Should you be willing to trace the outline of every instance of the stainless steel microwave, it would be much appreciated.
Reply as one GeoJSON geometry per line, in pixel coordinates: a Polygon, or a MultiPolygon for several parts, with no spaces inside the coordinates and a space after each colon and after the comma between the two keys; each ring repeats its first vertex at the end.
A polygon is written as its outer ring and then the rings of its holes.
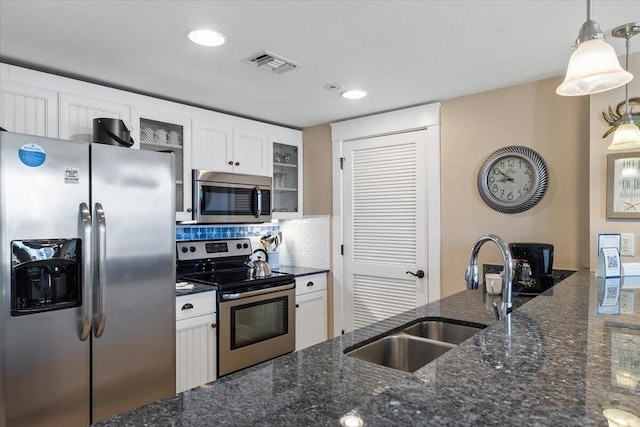
{"type": "Polygon", "coordinates": [[[195,169],[193,173],[193,219],[198,223],[257,223],[271,221],[271,211],[272,177],[226,173],[195,169]]]}

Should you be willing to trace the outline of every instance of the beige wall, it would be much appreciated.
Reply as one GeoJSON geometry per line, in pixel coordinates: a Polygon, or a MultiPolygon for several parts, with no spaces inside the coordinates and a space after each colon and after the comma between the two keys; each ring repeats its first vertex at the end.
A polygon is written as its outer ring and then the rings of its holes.
{"type": "MultiPolygon", "coordinates": [[[[477,237],[486,233],[496,233],[509,242],[520,241],[548,242],[555,245],[555,268],[595,268],[595,236],[601,232],[632,232],[636,234],[636,251],[640,253],[640,220],[606,220],[606,157],[611,137],[604,140],[600,137],[608,127],[601,114],[609,105],[614,106],[624,98],[624,88],[590,97],[569,98],[557,96],[554,91],[562,78],[554,78],[449,100],[442,102],[442,164],[442,297],[452,294],[464,289],[463,277],[471,246],[477,237]],[[529,211],[513,215],[499,213],[486,206],[479,196],[476,185],[477,173],[483,161],[494,151],[508,145],[524,145],[537,151],[547,162],[550,175],[549,189],[542,201],[529,211]]],[[[328,124],[303,129],[305,170],[305,214],[331,214],[331,138],[328,124]]],[[[501,262],[496,248],[486,245],[478,262],[501,262]]],[[[640,74],[640,54],[631,55],[631,73],[640,74]]],[[[640,77],[631,83],[630,96],[640,96],[640,77]]],[[[623,257],[623,262],[640,260],[640,254],[634,258],[623,257]]]]}
{"type": "MultiPolygon", "coordinates": [[[[304,194],[303,215],[332,215],[332,160],[331,129],[328,123],[303,129],[304,194]]],[[[333,337],[334,324],[333,303],[333,286],[332,275],[328,274],[327,280],[328,328],[328,338],[333,337]]],[[[333,263],[331,259],[330,269],[333,270],[333,263]]],[[[327,240],[331,240],[331,236],[327,236],[327,240]]]]}
{"type": "Polygon", "coordinates": [[[331,155],[332,150],[331,141],[331,130],[329,124],[324,124],[303,129],[304,192],[303,193],[304,201],[303,211],[305,215],[331,215],[332,211],[332,171],[331,164],[332,160],[331,155]]]}
{"type": "MultiPolygon", "coordinates": [[[[596,260],[596,241],[598,233],[634,233],[636,241],[636,257],[622,257],[621,262],[640,262],[640,224],[640,220],[620,219],[606,219],[606,193],[607,155],[612,153],[637,152],[640,156],[640,150],[612,151],[606,149],[613,139],[611,134],[605,139],[601,138],[609,127],[602,115],[610,106],[615,110],[618,103],[624,101],[625,94],[624,87],[590,97],[590,207],[590,247],[594,249],[590,251],[590,268],[595,272],[596,260]]],[[[640,53],[636,53],[629,56],[629,71],[636,76],[629,85],[629,98],[640,97],[640,53]]],[[[624,63],[623,56],[620,63],[624,63]]]]}
{"type": "MultiPolygon", "coordinates": [[[[589,266],[588,216],[589,144],[588,128],[589,108],[588,98],[569,98],[557,96],[554,91],[562,79],[554,78],[449,100],[442,103],[441,135],[442,191],[442,297],[464,290],[464,272],[468,263],[470,248],[481,234],[495,233],[509,242],[544,242],[555,246],[554,268],[574,269],[589,266]],[[509,145],[521,145],[533,149],[545,159],[549,173],[549,187],[542,201],[530,210],[519,214],[503,214],[489,208],[481,199],[476,185],[477,173],[484,160],[494,151],[509,145]]],[[[479,262],[502,262],[495,245],[487,244],[481,251],[479,262]]]]}

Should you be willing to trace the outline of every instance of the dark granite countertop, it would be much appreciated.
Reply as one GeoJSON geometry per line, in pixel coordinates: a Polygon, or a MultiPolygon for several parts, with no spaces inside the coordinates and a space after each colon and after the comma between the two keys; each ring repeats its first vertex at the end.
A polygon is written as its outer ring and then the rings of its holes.
{"type": "MultiPolygon", "coordinates": [[[[318,268],[299,267],[289,266],[280,266],[276,271],[278,272],[294,274],[297,277],[321,273],[325,273],[330,270],[318,268]]],[[[176,289],[176,297],[194,294],[204,292],[208,292],[217,290],[217,286],[213,285],[206,285],[202,284],[194,283],[194,289],[176,289]]]]}
{"type": "Polygon", "coordinates": [[[176,289],[176,297],[179,297],[198,293],[216,291],[218,286],[214,285],[207,285],[195,283],[193,289],[176,289]]]}
{"type": "Polygon", "coordinates": [[[625,296],[635,302],[634,314],[600,315],[595,312],[604,295],[604,281],[582,270],[540,296],[515,298],[511,323],[512,339],[508,350],[506,338],[506,321],[496,322],[491,309],[492,299],[479,291],[465,291],[323,343],[292,353],[221,378],[214,382],[147,405],[101,422],[100,426],[198,426],[221,425],[295,426],[336,426],[345,414],[360,417],[366,426],[430,425],[441,426],[475,425],[607,426],[602,409],[615,408],[640,416],[640,289],[624,290],[625,296]],[[342,353],[344,349],[421,317],[440,317],[492,325],[413,374],[357,360],[342,353]]]}
{"type": "Polygon", "coordinates": [[[321,273],[325,273],[329,271],[328,269],[301,267],[281,265],[276,270],[277,272],[294,274],[297,277],[315,274],[321,273]]]}

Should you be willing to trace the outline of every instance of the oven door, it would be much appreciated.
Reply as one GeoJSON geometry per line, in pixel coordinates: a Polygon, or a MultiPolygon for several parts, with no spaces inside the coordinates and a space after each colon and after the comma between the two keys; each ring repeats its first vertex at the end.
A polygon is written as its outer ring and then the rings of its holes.
{"type": "Polygon", "coordinates": [[[220,294],[219,312],[218,351],[218,376],[222,376],[295,350],[295,283],[267,289],[233,294],[220,294]]]}

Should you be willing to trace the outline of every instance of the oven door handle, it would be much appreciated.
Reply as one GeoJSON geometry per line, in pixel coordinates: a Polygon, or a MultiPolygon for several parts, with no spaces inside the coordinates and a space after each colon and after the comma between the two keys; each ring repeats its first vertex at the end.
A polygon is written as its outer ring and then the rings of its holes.
{"type": "Polygon", "coordinates": [[[222,300],[235,300],[243,298],[247,298],[253,296],[266,294],[281,291],[287,290],[295,288],[295,283],[291,283],[291,284],[253,291],[235,293],[233,294],[222,294],[222,300]]]}

